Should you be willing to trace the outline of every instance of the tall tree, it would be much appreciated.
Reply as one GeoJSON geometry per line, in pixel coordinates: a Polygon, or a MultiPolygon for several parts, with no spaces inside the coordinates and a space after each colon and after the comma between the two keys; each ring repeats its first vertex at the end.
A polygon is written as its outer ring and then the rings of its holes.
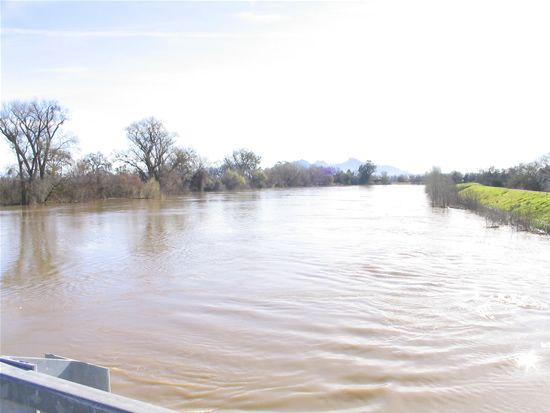
{"type": "Polygon", "coordinates": [[[15,101],[3,104],[0,114],[0,131],[8,141],[11,149],[17,157],[18,172],[21,188],[21,203],[25,205],[44,202],[61,180],[61,168],[71,162],[71,147],[76,144],[76,137],[63,132],[62,127],[68,119],[68,110],[62,107],[55,101],[39,101],[35,99],[27,102],[15,101]]]}
{"type": "Polygon", "coordinates": [[[136,122],[134,122],[125,129],[127,138],[131,142],[128,151],[117,154],[117,159],[121,161],[135,170],[143,181],[147,181],[154,177],[162,186],[163,178],[163,173],[170,157],[173,153],[175,148],[175,139],[178,135],[174,132],[169,132],[162,122],[153,117],[148,117],[136,122]]]}
{"type": "Polygon", "coordinates": [[[209,163],[207,158],[201,156],[197,156],[195,162],[195,171],[191,180],[191,185],[192,189],[202,192],[205,188],[208,181],[209,175],[209,163]]]}
{"type": "Polygon", "coordinates": [[[456,193],[456,185],[450,176],[441,172],[439,167],[434,166],[429,172],[425,174],[425,181],[426,183],[425,190],[431,201],[432,206],[444,208],[448,207],[452,201],[456,193]]]}
{"type": "Polygon", "coordinates": [[[366,163],[361,165],[358,170],[359,180],[359,184],[364,185],[368,184],[370,180],[370,177],[374,174],[376,170],[376,166],[372,161],[368,160],[366,163]]]}
{"type": "Polygon", "coordinates": [[[170,194],[176,194],[186,192],[189,188],[194,173],[198,166],[198,156],[193,148],[184,148],[174,147],[170,154],[168,159],[165,165],[161,171],[163,192],[170,194]]]}
{"type": "Polygon", "coordinates": [[[306,167],[293,163],[285,162],[279,162],[271,168],[266,169],[266,174],[268,178],[267,182],[267,186],[277,187],[281,188],[288,187],[296,187],[307,186],[311,183],[309,173],[306,167]]]}
{"type": "Polygon", "coordinates": [[[112,163],[100,152],[95,153],[90,153],[80,160],[77,164],[84,173],[89,174],[97,175],[98,174],[109,173],[112,169],[112,163]]]}
{"type": "Polygon", "coordinates": [[[535,161],[527,164],[521,163],[518,165],[510,168],[505,172],[506,176],[505,187],[527,190],[538,191],[542,190],[541,182],[538,178],[541,165],[539,162],[535,161]]]}
{"type": "Polygon", "coordinates": [[[76,162],[71,172],[71,199],[77,201],[87,201],[93,199],[101,199],[109,196],[109,192],[108,188],[113,180],[113,176],[111,172],[112,168],[112,163],[100,152],[95,153],[91,153],[76,162]]]}
{"type": "Polygon", "coordinates": [[[223,166],[224,170],[230,169],[235,172],[242,176],[250,183],[253,179],[253,171],[259,168],[261,157],[257,155],[253,152],[242,148],[233,152],[232,155],[225,157],[223,166]]]}

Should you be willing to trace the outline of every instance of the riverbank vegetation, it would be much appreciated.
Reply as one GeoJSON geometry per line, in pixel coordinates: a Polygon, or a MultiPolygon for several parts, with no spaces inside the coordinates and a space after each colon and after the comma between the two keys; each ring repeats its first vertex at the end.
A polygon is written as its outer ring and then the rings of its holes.
{"type": "Polygon", "coordinates": [[[550,193],[482,186],[477,184],[457,184],[457,204],[467,208],[483,215],[491,226],[504,225],[511,225],[520,230],[550,233],[550,193]]]}
{"type": "MultiPolygon", "coordinates": [[[[192,191],[238,190],[252,188],[276,188],[337,185],[364,185],[373,182],[376,168],[373,162],[367,161],[356,171],[342,171],[329,167],[312,165],[307,168],[296,163],[279,162],[270,168],[261,169],[260,165],[261,157],[250,150],[242,148],[234,151],[220,162],[212,163],[196,153],[194,149],[176,146],[177,133],[167,130],[163,123],[154,117],[148,117],[132,123],[125,130],[128,143],[127,149],[113,153],[109,158],[100,152],[90,154],[75,160],[73,154],[77,147],[77,139],[62,129],[69,120],[69,112],[55,101],[42,101],[35,100],[28,102],[15,101],[3,104],[0,114],[0,132],[7,141],[17,162],[0,177],[0,199],[2,205],[30,204],[56,202],[81,202],[107,198],[156,198],[167,195],[177,195],[192,191]]],[[[392,183],[386,175],[376,179],[378,183],[392,183]]]]}
{"type": "MultiPolygon", "coordinates": [[[[548,192],[486,186],[476,182],[457,182],[457,173],[443,174],[439,168],[435,167],[426,174],[426,192],[431,201],[433,207],[449,207],[462,208],[474,211],[484,217],[488,227],[494,227],[502,225],[509,225],[518,230],[535,232],[550,233],[550,193],[548,192]]],[[[540,188],[547,188],[550,169],[548,164],[549,156],[544,156],[537,162],[538,168],[533,169],[533,173],[526,175],[526,181],[521,184],[521,180],[508,180],[516,185],[528,186],[532,187],[536,185],[540,188]]],[[[510,170],[518,170],[527,169],[523,164],[510,170]]]]}
{"type": "MultiPolygon", "coordinates": [[[[402,175],[390,177],[385,172],[377,176],[375,164],[369,159],[355,171],[344,171],[330,167],[313,165],[306,167],[294,162],[279,162],[268,168],[260,168],[261,156],[245,148],[235,150],[221,161],[211,162],[198,154],[194,149],[176,146],[177,133],[168,130],[161,121],[152,116],[133,122],[126,128],[127,148],[107,156],[100,152],[88,154],[77,160],[74,155],[77,148],[77,138],[63,129],[70,120],[68,110],[55,101],[33,100],[27,102],[15,101],[3,104],[0,114],[0,132],[7,141],[14,155],[15,164],[0,176],[0,204],[5,205],[25,205],[56,202],[82,202],[107,198],[155,198],[178,195],[191,191],[239,190],[253,188],[278,188],[341,185],[392,184],[415,184],[426,183],[426,191],[434,207],[467,206],[478,208],[482,205],[500,211],[496,206],[474,201],[477,196],[473,191],[459,192],[458,184],[475,183],[488,186],[537,191],[550,191],[550,153],[533,162],[499,170],[492,167],[475,173],[463,173],[455,171],[449,174],[442,173],[440,168],[435,168],[423,175],[402,175]]],[[[534,213],[513,207],[515,216],[534,213]]],[[[529,208],[535,208],[532,200],[529,208]]]]}
{"type": "Polygon", "coordinates": [[[426,173],[425,178],[425,189],[428,196],[430,198],[432,207],[437,207],[446,208],[453,202],[456,197],[456,191],[455,189],[456,185],[450,175],[442,173],[440,168],[434,166],[430,172],[426,173]]]}

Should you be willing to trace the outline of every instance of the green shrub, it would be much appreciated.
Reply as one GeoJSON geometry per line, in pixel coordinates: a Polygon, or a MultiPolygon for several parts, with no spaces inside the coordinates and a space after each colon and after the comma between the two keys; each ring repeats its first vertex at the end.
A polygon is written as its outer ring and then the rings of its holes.
{"type": "Polygon", "coordinates": [[[227,169],[221,179],[222,183],[224,184],[227,189],[231,190],[238,189],[242,189],[246,187],[246,182],[245,178],[237,173],[232,171],[231,169],[227,169]]]}
{"type": "Polygon", "coordinates": [[[159,183],[155,178],[151,178],[143,187],[140,192],[140,196],[141,198],[152,199],[157,199],[161,198],[160,184],[159,183]]]}

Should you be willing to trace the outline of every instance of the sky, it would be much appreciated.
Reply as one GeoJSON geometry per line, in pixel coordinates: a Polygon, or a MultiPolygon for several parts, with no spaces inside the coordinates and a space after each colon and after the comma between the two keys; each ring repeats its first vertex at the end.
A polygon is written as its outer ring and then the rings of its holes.
{"type": "MultiPolygon", "coordinates": [[[[213,163],[243,147],[261,156],[263,168],[281,161],[307,160],[341,164],[351,157],[381,165],[391,165],[412,173],[424,173],[436,165],[447,171],[473,172],[491,166],[505,168],[535,160],[550,150],[550,2],[533,0],[415,0],[311,1],[1,1],[1,101],[55,99],[71,113],[65,129],[79,137],[80,147],[75,158],[100,151],[107,156],[128,146],[124,127],[149,115],[161,120],[169,131],[178,133],[177,146],[190,147],[213,163]]],[[[2,168],[15,161],[5,140],[1,139],[2,168]]]]}

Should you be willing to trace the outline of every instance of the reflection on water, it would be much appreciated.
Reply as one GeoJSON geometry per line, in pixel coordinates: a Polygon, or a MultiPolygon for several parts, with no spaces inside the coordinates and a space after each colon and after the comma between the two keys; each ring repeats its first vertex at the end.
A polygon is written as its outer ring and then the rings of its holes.
{"type": "Polygon", "coordinates": [[[106,201],[82,205],[1,209],[2,273],[2,354],[42,356],[46,351],[111,367],[113,391],[180,411],[301,411],[400,412],[541,411],[542,406],[550,406],[550,307],[549,238],[484,227],[484,221],[466,211],[430,209],[421,187],[394,186],[386,187],[319,188],[199,194],[168,200],[106,201]]]}

